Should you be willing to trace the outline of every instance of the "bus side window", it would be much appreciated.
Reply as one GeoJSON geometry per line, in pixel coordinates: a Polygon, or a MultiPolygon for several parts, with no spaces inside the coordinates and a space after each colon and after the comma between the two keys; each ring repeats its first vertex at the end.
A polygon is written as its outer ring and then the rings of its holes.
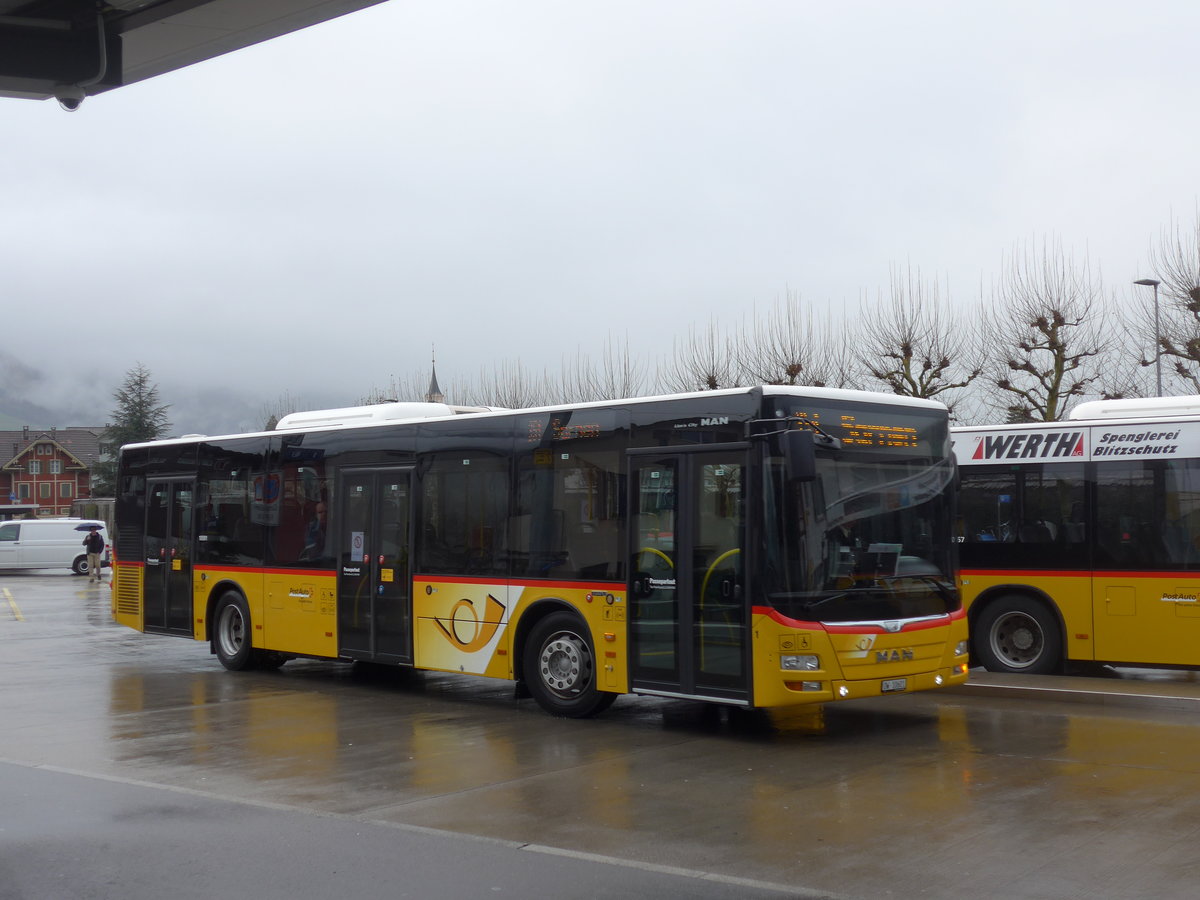
{"type": "Polygon", "coordinates": [[[1200,459],[1169,462],[1164,512],[1168,523],[1164,536],[1167,542],[1170,561],[1175,567],[1192,569],[1200,568],[1200,459]]]}
{"type": "Polygon", "coordinates": [[[504,549],[505,535],[509,533],[508,510],[508,462],[505,458],[463,451],[427,455],[427,467],[421,477],[422,527],[418,535],[418,566],[431,573],[458,573],[508,575],[508,561],[504,549]]]}
{"type": "Polygon", "coordinates": [[[1107,568],[1137,566],[1151,564],[1163,556],[1161,526],[1154,524],[1154,508],[1161,505],[1161,478],[1156,479],[1150,464],[1141,462],[1100,464],[1097,471],[1097,565],[1107,568]]]}
{"type": "Polygon", "coordinates": [[[962,516],[965,542],[971,543],[984,542],[1010,542],[1016,540],[1016,532],[1012,520],[1015,494],[1017,490],[1016,477],[1010,473],[975,472],[967,471],[963,473],[960,497],[960,512],[962,516]]]}

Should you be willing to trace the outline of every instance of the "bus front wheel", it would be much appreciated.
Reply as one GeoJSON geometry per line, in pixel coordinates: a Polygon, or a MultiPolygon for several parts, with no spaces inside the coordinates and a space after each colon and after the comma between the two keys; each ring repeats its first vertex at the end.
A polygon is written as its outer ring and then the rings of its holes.
{"type": "Polygon", "coordinates": [[[214,646],[219,660],[226,669],[233,671],[241,671],[254,668],[255,658],[252,646],[250,616],[247,603],[240,594],[230,591],[223,595],[218,603],[215,614],[214,646]]]}
{"type": "Polygon", "coordinates": [[[595,654],[585,624],[576,616],[568,612],[554,612],[535,625],[525,645],[524,670],[525,681],[534,699],[547,712],[556,716],[575,718],[589,717],[603,711],[614,701],[616,694],[598,690],[595,654]]]}
{"type": "Polygon", "coordinates": [[[988,671],[1030,674],[1051,674],[1059,668],[1062,656],[1062,637],[1059,625],[1052,612],[1043,604],[1029,597],[1009,596],[1000,598],[988,606],[976,621],[973,637],[974,650],[979,661],[988,671]]]}

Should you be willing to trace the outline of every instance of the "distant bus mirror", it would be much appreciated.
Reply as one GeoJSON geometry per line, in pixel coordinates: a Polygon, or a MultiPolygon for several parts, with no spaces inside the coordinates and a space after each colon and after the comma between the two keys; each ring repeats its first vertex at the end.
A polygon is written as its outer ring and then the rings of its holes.
{"type": "Polygon", "coordinates": [[[805,482],[816,480],[815,450],[814,435],[810,430],[790,430],[783,433],[780,437],[782,454],[784,458],[786,475],[789,481],[805,482]]]}

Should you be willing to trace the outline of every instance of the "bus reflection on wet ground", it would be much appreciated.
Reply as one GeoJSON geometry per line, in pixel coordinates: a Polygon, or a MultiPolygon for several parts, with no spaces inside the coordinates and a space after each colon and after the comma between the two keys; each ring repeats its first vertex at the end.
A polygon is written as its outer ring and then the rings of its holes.
{"type": "Polygon", "coordinates": [[[277,672],[226,673],[199,645],[129,632],[107,621],[107,591],[68,577],[31,576],[3,581],[22,617],[0,604],[0,674],[6,710],[0,757],[11,763],[177,789],[265,807],[537,845],[617,860],[777,884],[833,896],[1116,897],[1191,897],[1200,825],[1200,690],[1193,673],[1111,672],[1112,678],[1024,679],[1014,687],[983,672],[966,689],[833,705],[821,710],[750,711],[688,702],[626,697],[594,721],[549,718],[505,682],[325,662],[292,661],[277,672]]]}

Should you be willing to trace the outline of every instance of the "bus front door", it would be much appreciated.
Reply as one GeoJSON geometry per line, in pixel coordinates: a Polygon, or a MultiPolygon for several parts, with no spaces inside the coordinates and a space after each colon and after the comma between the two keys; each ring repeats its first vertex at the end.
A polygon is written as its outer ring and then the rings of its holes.
{"type": "Polygon", "coordinates": [[[192,616],[192,577],[194,522],[194,484],[191,480],[173,479],[150,479],[148,483],[144,548],[143,625],[145,631],[189,635],[193,633],[192,616]]]}
{"type": "Polygon", "coordinates": [[[724,451],[630,453],[631,581],[629,587],[630,682],[635,690],[672,696],[684,696],[740,703],[749,699],[749,656],[744,571],[745,524],[742,485],[745,450],[740,446],[724,451]]]}
{"type": "Polygon", "coordinates": [[[337,606],[339,655],[355,659],[391,663],[412,662],[410,540],[410,468],[347,469],[341,473],[338,494],[340,501],[337,606]]]}

